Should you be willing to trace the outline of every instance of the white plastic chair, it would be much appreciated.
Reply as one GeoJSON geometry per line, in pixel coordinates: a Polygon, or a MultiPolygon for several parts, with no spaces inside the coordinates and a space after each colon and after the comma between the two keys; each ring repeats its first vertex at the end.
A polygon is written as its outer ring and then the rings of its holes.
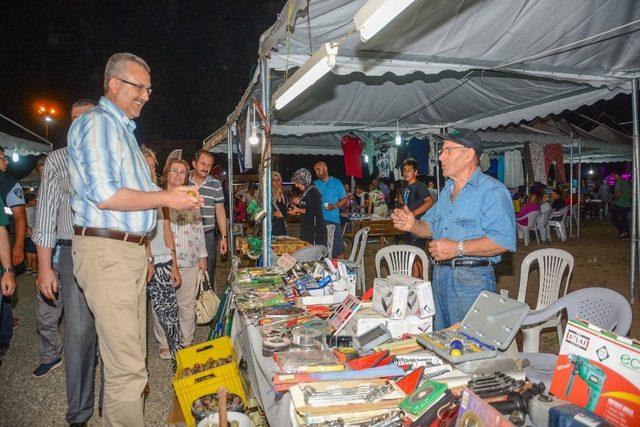
{"type": "Polygon", "coordinates": [[[537,228],[536,226],[537,220],[540,214],[540,211],[533,211],[518,219],[520,220],[526,218],[527,218],[527,226],[522,225],[516,221],[516,226],[518,235],[522,235],[524,242],[525,246],[528,246],[530,239],[530,232],[534,230],[538,244],[540,244],[540,241],[537,228]]]}
{"type": "MultiPolygon", "coordinates": [[[[558,299],[563,277],[567,274],[562,295],[566,295],[575,260],[572,255],[564,250],[549,248],[537,250],[527,255],[522,263],[517,301],[525,302],[529,274],[532,264],[537,262],[539,269],[539,280],[538,295],[535,310],[540,310],[558,299]]],[[[524,339],[523,352],[537,352],[539,347],[539,339],[541,330],[556,326],[559,345],[562,339],[562,327],[560,323],[560,315],[542,324],[523,329],[524,339]]]]}
{"type": "Polygon", "coordinates": [[[408,245],[393,245],[380,249],[376,254],[375,260],[376,268],[376,274],[379,279],[381,276],[381,262],[384,257],[389,269],[389,274],[402,274],[412,276],[412,269],[416,256],[422,260],[423,270],[423,280],[428,281],[429,262],[426,254],[422,249],[408,245]]]}
{"type": "Polygon", "coordinates": [[[551,241],[551,234],[550,229],[555,228],[558,236],[562,241],[566,241],[566,230],[565,221],[567,216],[568,208],[569,207],[565,207],[557,211],[552,213],[549,219],[547,227],[547,236],[549,237],[549,241],[551,241]]]}
{"type": "Polygon", "coordinates": [[[326,226],[327,228],[327,248],[328,250],[329,258],[333,258],[333,251],[332,253],[333,248],[333,244],[335,231],[335,225],[331,224],[330,224],[326,226]]]}
{"type": "Polygon", "coordinates": [[[551,240],[547,232],[548,228],[548,224],[552,211],[551,209],[541,213],[538,217],[535,225],[540,241],[545,242],[551,240]]]}
{"type": "MultiPolygon", "coordinates": [[[[529,312],[523,323],[524,326],[540,323],[554,317],[566,309],[568,318],[579,318],[605,330],[611,331],[620,336],[627,336],[632,322],[632,309],[627,300],[619,293],[607,288],[592,287],[579,290],[567,294],[543,309],[529,312]]],[[[557,355],[545,353],[532,353],[524,352],[520,354],[520,359],[529,359],[530,365],[526,372],[527,378],[534,382],[543,382],[548,390],[556,365],[557,355]]]]}
{"type": "Polygon", "coordinates": [[[368,234],[370,230],[370,227],[364,227],[358,231],[354,237],[349,259],[344,262],[355,267],[357,276],[357,285],[360,289],[362,296],[366,290],[365,272],[364,257],[368,240],[368,234]]]}

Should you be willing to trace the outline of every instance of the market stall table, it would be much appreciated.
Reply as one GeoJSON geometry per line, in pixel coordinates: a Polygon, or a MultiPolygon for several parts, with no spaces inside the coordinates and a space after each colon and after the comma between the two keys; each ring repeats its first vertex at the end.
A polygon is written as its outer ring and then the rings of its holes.
{"type": "Polygon", "coordinates": [[[275,391],[272,379],[276,370],[276,364],[272,357],[263,357],[262,352],[262,338],[257,327],[251,324],[236,310],[233,321],[232,338],[238,355],[246,358],[249,380],[253,393],[266,414],[269,425],[286,427],[297,425],[292,422],[292,415],[293,410],[290,393],[280,393],[275,391]]]}

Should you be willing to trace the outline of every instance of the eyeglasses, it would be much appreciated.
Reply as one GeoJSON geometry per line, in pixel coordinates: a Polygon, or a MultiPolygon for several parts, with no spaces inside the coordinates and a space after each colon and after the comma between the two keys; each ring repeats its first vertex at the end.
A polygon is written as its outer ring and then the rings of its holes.
{"type": "Polygon", "coordinates": [[[146,87],[145,85],[141,84],[137,84],[118,77],[115,78],[119,80],[122,82],[130,85],[136,88],[139,92],[146,91],[149,96],[152,94],[152,88],[150,87],[146,87]]]}
{"type": "Polygon", "coordinates": [[[468,148],[466,147],[460,146],[462,147],[445,147],[440,149],[438,153],[439,155],[443,155],[441,154],[445,153],[448,155],[450,155],[453,150],[468,148]]]}
{"type": "Polygon", "coordinates": [[[179,175],[186,175],[186,171],[184,170],[180,170],[173,168],[168,171],[170,172],[179,175]]]}

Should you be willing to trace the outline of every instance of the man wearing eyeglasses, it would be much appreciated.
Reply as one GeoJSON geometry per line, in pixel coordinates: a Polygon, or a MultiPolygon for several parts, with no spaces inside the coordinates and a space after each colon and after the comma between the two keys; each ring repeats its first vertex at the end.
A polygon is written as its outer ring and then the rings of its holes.
{"type": "Polygon", "coordinates": [[[393,212],[392,217],[395,227],[422,237],[432,237],[428,248],[434,263],[433,276],[433,290],[436,307],[435,330],[441,330],[461,321],[469,310],[482,290],[496,292],[496,282],[493,265],[500,261],[502,253],[516,250],[515,216],[509,191],[502,183],[481,172],[478,159],[482,152],[482,141],[471,129],[455,129],[439,137],[444,142],[439,156],[442,166],[443,175],[448,178],[437,202],[419,221],[406,206],[393,212]]]}
{"type": "Polygon", "coordinates": [[[145,363],[146,350],[146,280],[148,263],[145,246],[148,242],[148,233],[156,226],[156,208],[199,209],[202,199],[192,187],[184,186],[158,191],[154,186],[145,160],[134,135],[135,124],[132,120],[139,116],[151,93],[150,68],[144,60],[130,53],[117,53],[107,60],[104,76],[104,94],[97,106],[77,119],[72,125],[68,135],[68,155],[69,174],[72,191],[71,205],[73,212],[74,235],[72,239],[73,269],[78,285],[83,289],[89,308],[93,311],[105,376],[103,418],[105,425],[144,426],[143,404],[147,375],[145,363]]]}

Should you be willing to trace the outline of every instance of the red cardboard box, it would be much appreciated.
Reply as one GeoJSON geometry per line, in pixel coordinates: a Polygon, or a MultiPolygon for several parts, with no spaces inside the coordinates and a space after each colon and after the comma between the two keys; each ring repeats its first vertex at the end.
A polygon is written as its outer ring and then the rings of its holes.
{"type": "Polygon", "coordinates": [[[571,319],[567,325],[551,385],[550,392],[559,398],[572,402],[594,412],[616,426],[638,426],[640,417],[640,346],[637,342],[600,329],[583,321],[571,319]]]}

